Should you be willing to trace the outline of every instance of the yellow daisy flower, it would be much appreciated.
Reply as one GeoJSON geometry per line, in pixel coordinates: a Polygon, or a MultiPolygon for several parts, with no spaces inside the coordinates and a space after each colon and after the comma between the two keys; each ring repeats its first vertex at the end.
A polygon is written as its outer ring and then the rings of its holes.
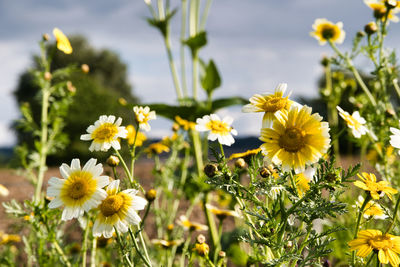
{"type": "Polygon", "coordinates": [[[293,169],[298,173],[304,171],[306,164],[311,164],[317,162],[319,158],[325,154],[330,146],[329,126],[327,122],[321,122],[322,117],[317,114],[311,114],[312,108],[305,106],[301,108],[294,108],[290,110],[288,114],[281,113],[274,122],[272,128],[262,128],[260,140],[266,142],[260,146],[267,162],[277,164],[282,164],[283,171],[289,171],[293,169]]]}
{"type": "Polygon", "coordinates": [[[304,171],[305,172],[300,173],[295,176],[296,186],[297,191],[300,198],[304,196],[306,192],[310,189],[310,185],[309,184],[313,177],[316,171],[315,168],[309,167],[304,171]]]}
{"type": "Polygon", "coordinates": [[[208,244],[204,243],[196,243],[194,249],[193,247],[193,251],[195,251],[198,255],[203,257],[204,256],[208,255],[209,253],[209,248],[208,244]]]}
{"type": "Polygon", "coordinates": [[[145,150],[145,151],[148,155],[150,158],[152,155],[159,154],[160,154],[164,152],[169,152],[170,150],[170,148],[162,143],[160,142],[156,142],[158,143],[153,143],[148,146],[145,150]]]}
{"type": "MultiPolygon", "coordinates": [[[[384,20],[387,12],[387,6],[386,4],[387,0],[364,0],[364,3],[373,10],[374,17],[378,19],[384,20]]],[[[398,18],[395,14],[399,12],[400,11],[400,7],[398,3],[397,2],[397,7],[394,8],[389,10],[388,16],[388,20],[395,22],[399,22],[399,16],[398,18]]]]}
{"type": "Polygon", "coordinates": [[[13,243],[17,243],[21,242],[21,238],[20,235],[12,234],[7,234],[0,231],[0,245],[3,245],[13,243]]]}
{"type": "Polygon", "coordinates": [[[256,155],[261,151],[261,148],[257,148],[257,149],[248,150],[244,152],[239,153],[235,153],[230,156],[228,160],[230,160],[240,158],[247,158],[251,156],[256,155]]]}
{"type": "Polygon", "coordinates": [[[116,117],[112,115],[110,116],[102,115],[95,123],[87,128],[87,134],[81,135],[80,139],[87,141],[93,140],[89,148],[90,151],[108,151],[112,147],[118,151],[121,147],[118,138],[126,138],[128,131],[124,128],[126,127],[120,126],[123,119],[119,118],[116,120],[116,117]]]}
{"type": "Polygon", "coordinates": [[[0,185],[0,196],[7,197],[9,195],[9,191],[6,187],[1,184],[0,185]]]}
{"type": "Polygon", "coordinates": [[[187,120],[183,119],[179,116],[177,116],[176,115],[175,120],[179,126],[184,127],[182,128],[186,131],[190,130],[194,130],[196,125],[196,123],[195,122],[191,122],[187,120]]]}
{"type": "Polygon", "coordinates": [[[144,107],[135,106],[133,109],[133,110],[135,114],[135,119],[138,124],[140,129],[146,131],[150,131],[151,129],[151,127],[148,122],[149,120],[153,120],[156,119],[156,115],[155,111],[150,111],[150,109],[148,106],[144,107]]]}
{"type": "Polygon", "coordinates": [[[376,200],[377,200],[385,194],[392,200],[392,195],[390,194],[396,194],[398,191],[395,189],[388,186],[389,182],[385,181],[381,181],[377,182],[375,174],[363,172],[362,175],[358,174],[357,174],[361,181],[356,181],[355,180],[354,185],[370,193],[372,198],[376,200]]]}
{"type": "Polygon", "coordinates": [[[292,105],[295,104],[299,106],[296,102],[289,100],[290,93],[285,97],[283,96],[287,88],[287,83],[280,83],[276,88],[273,94],[266,93],[261,95],[257,94],[253,96],[249,99],[250,103],[246,105],[242,108],[242,112],[265,112],[262,123],[262,127],[267,128],[272,127],[272,122],[276,119],[276,115],[282,112],[287,113],[292,105]]]}
{"type": "Polygon", "coordinates": [[[73,159],[70,166],[63,164],[60,167],[60,173],[63,179],[53,177],[48,181],[47,196],[54,197],[49,204],[49,208],[53,209],[61,206],[65,206],[61,218],[65,221],[82,216],[84,212],[96,207],[107,196],[105,191],[101,189],[109,184],[109,177],[101,175],[103,171],[102,164],[96,164],[97,160],[92,158],[81,168],[79,159],[73,159]]]}
{"type": "Polygon", "coordinates": [[[239,215],[236,211],[232,210],[220,209],[210,204],[206,204],[206,208],[212,213],[219,219],[222,220],[229,216],[235,217],[239,217],[239,215]]]}
{"type": "Polygon", "coordinates": [[[114,227],[121,233],[127,232],[130,224],[137,225],[140,223],[141,219],[136,211],[139,210],[143,210],[147,204],[147,200],[136,195],[138,191],[133,189],[127,189],[118,193],[120,180],[113,180],[106,189],[106,198],[98,205],[99,212],[93,226],[93,236],[98,237],[102,235],[106,238],[111,238],[114,232],[114,227]]]}
{"type": "Polygon", "coordinates": [[[74,51],[73,50],[70,43],[68,39],[60,29],[56,28],[54,28],[53,31],[53,35],[55,36],[57,43],[57,47],[58,49],[66,54],[70,54],[74,51]]]}
{"type": "Polygon", "coordinates": [[[218,142],[223,145],[229,146],[235,142],[235,141],[232,135],[237,135],[237,131],[231,127],[232,121],[233,123],[233,118],[227,116],[221,120],[219,116],[215,114],[209,114],[211,115],[206,115],[202,118],[198,118],[196,121],[197,125],[196,125],[195,129],[200,132],[205,131],[209,131],[208,140],[214,141],[218,139],[218,142]]]}
{"type": "Polygon", "coordinates": [[[352,131],[352,133],[355,138],[359,138],[363,135],[369,132],[367,128],[363,125],[367,122],[366,121],[363,117],[361,117],[358,111],[353,112],[353,114],[351,115],[338,106],[336,107],[339,112],[339,115],[346,121],[347,125],[352,131]]]}
{"type": "Polygon", "coordinates": [[[142,146],[144,141],[148,139],[147,138],[145,134],[139,131],[136,135],[136,131],[135,128],[133,125],[129,125],[126,127],[127,133],[127,140],[129,145],[133,145],[135,141],[135,146],[138,147],[142,146]],[[135,135],[136,137],[136,143],[135,140],[135,135]]]}
{"type": "Polygon", "coordinates": [[[310,35],[317,39],[318,40],[320,45],[324,45],[327,41],[331,41],[331,42],[340,44],[344,42],[345,37],[345,33],[342,28],[344,23],[340,22],[339,22],[335,24],[331,22],[324,18],[318,18],[320,19],[316,19],[312,27],[315,31],[314,32],[310,32],[310,35]]]}
{"type": "MultiPolygon", "coordinates": [[[[364,213],[363,214],[365,218],[369,218],[372,217],[375,219],[385,219],[388,217],[384,212],[382,208],[379,204],[372,200],[370,200],[366,205],[364,209],[364,213]]],[[[361,195],[360,197],[359,195],[358,200],[356,203],[359,208],[361,208],[363,203],[364,203],[364,199],[361,195]]]]}
{"type": "Polygon", "coordinates": [[[208,230],[208,226],[202,224],[189,221],[189,220],[185,215],[181,215],[179,219],[177,220],[177,224],[182,226],[184,229],[192,231],[203,231],[208,230]]]}
{"type": "Polygon", "coordinates": [[[382,232],[378,230],[370,229],[359,231],[357,238],[347,243],[350,247],[350,251],[358,250],[356,255],[364,258],[368,256],[372,251],[376,251],[378,254],[378,258],[381,263],[386,264],[390,263],[393,266],[399,266],[400,260],[398,255],[400,252],[400,237],[389,234],[382,234],[382,232]]]}

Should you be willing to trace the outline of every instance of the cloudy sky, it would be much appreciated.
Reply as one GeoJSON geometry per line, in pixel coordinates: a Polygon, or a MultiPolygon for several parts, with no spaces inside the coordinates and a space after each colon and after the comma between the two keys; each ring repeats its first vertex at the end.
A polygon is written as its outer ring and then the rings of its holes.
{"type": "MultiPolygon", "coordinates": [[[[347,35],[341,49],[349,49],[352,39],[356,32],[372,19],[372,12],[360,0],[214,0],[207,25],[209,43],[200,56],[206,59],[214,59],[223,78],[222,87],[216,92],[216,96],[240,96],[248,98],[257,93],[272,91],[279,82],[287,82],[294,96],[312,97],[318,95],[316,81],[322,72],[319,62],[322,55],[332,53],[328,46],[319,46],[317,41],[310,37],[311,26],[316,18],[326,18],[334,22],[342,21],[347,35]]],[[[68,34],[84,34],[95,47],[111,49],[118,53],[123,61],[128,64],[130,81],[134,87],[134,92],[145,103],[163,102],[174,103],[175,95],[170,75],[164,47],[159,33],[148,25],[145,18],[149,16],[149,10],[142,0],[99,0],[95,1],[67,0],[0,0],[0,146],[12,145],[15,141],[9,127],[10,123],[19,116],[12,94],[20,73],[29,66],[32,54],[39,52],[37,42],[45,32],[51,33],[53,27],[58,27],[68,34]]],[[[239,107],[220,111],[221,115],[230,114],[235,118],[234,125],[241,136],[258,134],[261,117],[254,114],[242,114],[239,107]]],[[[152,135],[158,137],[168,132],[170,124],[163,119],[153,123],[152,135]]],[[[391,24],[388,44],[394,46],[400,43],[400,24],[391,24]]],[[[172,45],[178,49],[179,21],[179,13],[174,19],[172,45]]],[[[179,7],[180,0],[171,0],[172,7],[179,7]]],[[[360,60],[360,68],[364,64],[360,60]]]]}

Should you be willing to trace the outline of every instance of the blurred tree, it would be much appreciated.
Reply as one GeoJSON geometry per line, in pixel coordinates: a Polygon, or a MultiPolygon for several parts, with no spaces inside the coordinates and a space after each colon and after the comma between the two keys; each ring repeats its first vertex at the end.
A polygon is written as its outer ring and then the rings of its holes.
{"type": "MultiPolygon", "coordinates": [[[[80,141],[80,135],[86,133],[86,128],[97,120],[100,115],[114,115],[122,117],[124,124],[132,123],[132,118],[131,110],[121,105],[119,99],[123,98],[130,104],[137,103],[138,99],[133,95],[131,86],[127,80],[127,67],[115,52],[105,49],[98,50],[92,47],[84,37],[80,36],[69,37],[73,49],[73,53],[69,55],[56,51],[51,64],[52,71],[68,65],[72,63],[78,66],[85,64],[89,65],[90,71],[86,74],[83,72],[74,73],[71,77],[72,90],[76,90],[73,103],[70,108],[66,121],[65,133],[67,134],[70,140],[69,144],[66,149],[49,158],[49,164],[58,164],[61,162],[68,162],[73,158],[79,158],[84,161],[91,157],[104,158],[107,153],[100,153],[94,154],[89,152],[88,148],[91,143],[80,141]]],[[[32,75],[28,69],[20,77],[17,87],[14,94],[19,105],[23,103],[29,103],[33,110],[35,122],[39,120],[41,107],[36,98],[40,90],[35,83],[32,75]]],[[[32,136],[24,132],[20,129],[16,128],[19,144],[24,143],[32,145],[32,136]]],[[[38,68],[37,54],[33,56],[33,68],[38,68]]],[[[48,49],[54,49],[51,44],[48,49]]]]}

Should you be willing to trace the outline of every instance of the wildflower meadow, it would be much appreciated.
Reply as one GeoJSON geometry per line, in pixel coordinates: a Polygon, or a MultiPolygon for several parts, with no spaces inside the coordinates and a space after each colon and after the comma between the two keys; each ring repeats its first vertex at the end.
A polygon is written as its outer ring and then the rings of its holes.
{"type": "Polygon", "coordinates": [[[21,118],[15,124],[33,142],[20,144],[14,149],[19,172],[34,186],[34,192],[22,201],[1,199],[10,193],[6,186],[0,184],[0,199],[12,226],[0,232],[0,266],[289,266],[400,266],[400,238],[399,206],[400,172],[399,70],[397,52],[385,43],[392,27],[399,27],[400,0],[365,0],[364,8],[370,10],[370,21],[360,21],[361,27],[355,36],[346,35],[346,25],[341,22],[318,17],[309,28],[309,39],[315,39],[314,45],[330,47],[331,52],[322,58],[320,64],[324,74],[319,84],[320,101],[314,107],[291,96],[297,90],[285,81],[277,81],[269,88],[255,88],[251,99],[246,99],[226,93],[226,97],[216,98],[213,93],[221,87],[223,74],[217,68],[218,63],[203,52],[208,40],[206,24],[213,0],[183,0],[178,2],[145,0],[142,4],[148,7],[148,31],[158,31],[165,48],[172,82],[177,103],[136,103],[122,97],[113,102],[126,113],[122,114],[97,113],[85,131],[73,133],[90,158],[76,156],[58,165],[57,174],[47,179],[50,158],[70,149],[65,136],[66,120],[80,90],[79,83],[71,83],[72,77],[84,77],[92,71],[90,64],[73,63],[55,69],[53,61],[57,55],[67,58],[76,52],[67,35],[56,27],[51,34],[38,35],[40,52],[36,67],[29,70],[34,83],[39,90],[33,98],[39,108],[26,103],[20,105],[21,118]],[[242,135],[235,127],[235,117],[219,111],[237,105],[248,118],[262,114],[258,127],[260,145],[228,153],[242,135]],[[161,117],[169,119],[168,135],[157,141],[148,139],[153,123],[161,117]],[[180,27],[179,50],[171,49],[171,27],[180,27]],[[139,175],[142,161],[151,162],[151,181],[139,175]],[[362,69],[357,62],[368,62],[369,70],[362,69]],[[344,42],[352,44],[351,49],[341,48],[344,42]]]}

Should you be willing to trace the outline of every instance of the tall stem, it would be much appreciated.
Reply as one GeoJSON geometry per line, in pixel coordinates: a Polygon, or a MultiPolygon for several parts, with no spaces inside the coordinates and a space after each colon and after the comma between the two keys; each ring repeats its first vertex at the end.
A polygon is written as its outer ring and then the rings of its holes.
{"type": "MultiPolygon", "coordinates": [[[[181,43],[180,48],[181,76],[181,80],[183,91],[184,97],[188,97],[188,92],[186,76],[185,52],[185,47],[186,46],[181,43]]],[[[181,36],[180,34],[181,41],[185,40],[186,34],[187,11],[188,6],[187,4],[187,0],[182,0],[181,11],[181,36]]]]}
{"type": "Polygon", "coordinates": [[[93,238],[92,243],[91,255],[90,262],[90,267],[96,267],[96,256],[97,242],[97,238],[93,238]]]}
{"type": "Polygon", "coordinates": [[[86,226],[84,232],[84,237],[82,243],[82,267],[86,267],[86,263],[87,249],[87,242],[89,230],[90,217],[88,215],[86,226]]]}
{"type": "Polygon", "coordinates": [[[39,165],[38,176],[35,193],[35,203],[38,204],[41,198],[41,191],[45,172],[47,167],[46,166],[47,151],[48,147],[47,148],[48,130],[48,116],[49,98],[51,94],[50,92],[49,83],[43,90],[42,100],[41,123],[41,134],[40,145],[39,158],[40,156],[39,165]]]}
{"type": "Polygon", "coordinates": [[[388,228],[387,227],[386,233],[387,233],[392,230],[393,227],[397,219],[397,215],[399,207],[400,201],[400,196],[399,196],[396,203],[394,212],[392,221],[388,228]]]}
{"type": "Polygon", "coordinates": [[[169,33],[168,32],[164,39],[166,49],[171,73],[173,80],[174,85],[178,100],[179,99],[183,98],[182,97],[178,76],[175,65],[171,49],[171,45],[169,37],[169,33]]]}

